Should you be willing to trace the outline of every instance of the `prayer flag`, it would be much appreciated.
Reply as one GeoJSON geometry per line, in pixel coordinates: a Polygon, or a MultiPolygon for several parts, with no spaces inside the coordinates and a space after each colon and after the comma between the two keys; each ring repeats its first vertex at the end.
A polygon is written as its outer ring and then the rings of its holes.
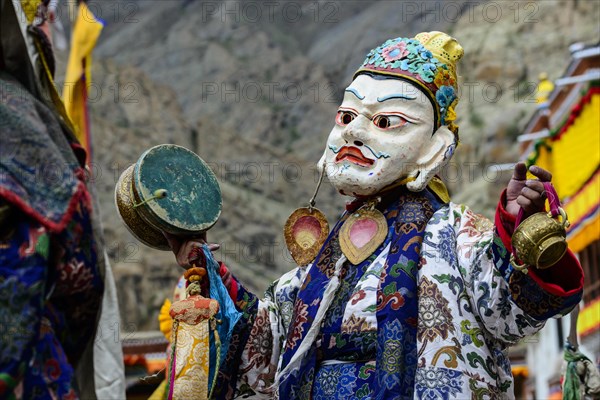
{"type": "Polygon", "coordinates": [[[84,1],[80,2],[74,26],[71,43],[71,49],[67,66],[65,82],[63,92],[63,99],[67,113],[73,124],[77,138],[88,154],[87,163],[91,160],[92,155],[89,117],[87,103],[87,95],[91,80],[91,55],[104,25],[103,21],[95,17],[84,1]]]}

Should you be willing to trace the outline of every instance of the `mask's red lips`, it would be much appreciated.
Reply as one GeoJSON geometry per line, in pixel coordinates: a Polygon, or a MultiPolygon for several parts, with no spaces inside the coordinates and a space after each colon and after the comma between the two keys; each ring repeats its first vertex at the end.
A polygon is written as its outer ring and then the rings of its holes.
{"type": "Polygon", "coordinates": [[[349,146],[343,146],[338,153],[335,159],[336,163],[346,160],[357,165],[364,167],[370,166],[374,164],[374,160],[368,158],[363,155],[361,151],[357,147],[349,146]]]}

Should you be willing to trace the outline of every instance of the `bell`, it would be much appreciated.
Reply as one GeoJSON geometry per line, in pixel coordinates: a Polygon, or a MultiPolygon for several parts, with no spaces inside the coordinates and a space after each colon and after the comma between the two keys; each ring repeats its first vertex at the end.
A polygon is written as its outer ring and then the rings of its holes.
{"type": "Polygon", "coordinates": [[[517,217],[516,227],[511,240],[513,251],[511,262],[516,268],[525,272],[528,266],[534,266],[539,269],[546,269],[557,263],[567,251],[566,230],[569,224],[566,212],[559,206],[558,197],[553,187],[545,182],[545,189],[548,195],[551,209],[548,213],[540,212],[532,215],[521,222],[523,212],[522,208],[517,217]],[[524,262],[520,265],[517,260],[524,262]],[[559,215],[563,221],[558,220],[559,215]]]}
{"type": "Polygon", "coordinates": [[[164,144],[152,148],[143,153],[135,164],[127,168],[120,177],[115,188],[115,203],[121,218],[132,235],[147,246],[161,250],[170,250],[170,247],[162,232],[185,237],[199,236],[215,224],[221,213],[222,201],[220,188],[215,176],[208,166],[198,155],[183,147],[170,144],[164,144]]]}
{"type": "Polygon", "coordinates": [[[550,267],[560,260],[567,250],[566,233],[566,229],[569,225],[566,213],[562,208],[558,208],[563,221],[561,222],[552,217],[552,213],[539,212],[525,219],[517,228],[512,237],[512,247],[518,259],[523,261],[527,265],[535,266],[539,269],[545,269],[550,267]]]}

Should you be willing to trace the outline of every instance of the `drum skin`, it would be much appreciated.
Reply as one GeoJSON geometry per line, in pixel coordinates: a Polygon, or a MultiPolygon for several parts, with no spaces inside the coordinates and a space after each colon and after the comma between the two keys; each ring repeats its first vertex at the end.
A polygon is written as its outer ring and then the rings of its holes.
{"type": "Polygon", "coordinates": [[[214,225],[220,216],[222,205],[221,191],[217,179],[206,163],[198,155],[183,147],[170,144],[164,144],[152,148],[143,153],[134,166],[129,167],[122,175],[115,189],[115,200],[120,216],[134,236],[147,246],[167,251],[169,247],[161,232],[165,232],[182,237],[192,237],[200,235],[214,225]],[[156,196],[162,192],[167,194],[163,196],[156,196]]]}

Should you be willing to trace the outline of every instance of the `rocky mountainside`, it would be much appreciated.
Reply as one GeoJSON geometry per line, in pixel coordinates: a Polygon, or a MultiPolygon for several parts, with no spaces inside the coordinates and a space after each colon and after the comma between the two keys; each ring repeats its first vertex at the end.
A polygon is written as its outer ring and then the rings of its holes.
{"type": "MultiPolygon", "coordinates": [[[[540,72],[547,72],[552,80],[562,74],[569,60],[568,46],[577,41],[598,42],[599,1],[454,2],[362,1],[281,1],[275,2],[142,0],[104,3],[98,7],[107,23],[94,56],[93,80],[97,95],[90,100],[94,143],[94,166],[106,235],[118,285],[123,319],[141,329],[157,329],[156,313],[181,272],[170,253],[151,250],[133,240],[119,220],[113,204],[113,189],[119,174],[147,148],[160,143],[176,143],[197,151],[213,168],[222,186],[224,204],[222,217],[209,233],[210,240],[222,244],[218,255],[245,284],[258,293],[293,265],[283,243],[282,226],[288,215],[297,207],[307,204],[318,179],[314,166],[322,152],[344,89],[368,50],[391,37],[410,36],[424,30],[444,30],[456,37],[466,50],[459,69],[464,90],[458,110],[461,140],[455,164],[444,173],[455,201],[470,204],[475,210],[491,217],[496,198],[510,175],[486,168],[491,164],[517,161],[515,138],[535,108],[533,87],[540,72]]],[[[316,202],[332,221],[343,208],[344,200],[325,183],[316,202]]]]}

